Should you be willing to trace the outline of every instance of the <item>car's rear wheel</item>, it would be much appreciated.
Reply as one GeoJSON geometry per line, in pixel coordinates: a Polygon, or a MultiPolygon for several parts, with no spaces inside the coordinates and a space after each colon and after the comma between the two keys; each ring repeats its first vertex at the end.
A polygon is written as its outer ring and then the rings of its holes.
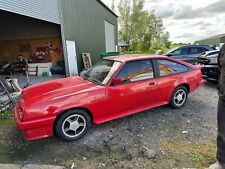
{"type": "Polygon", "coordinates": [[[187,88],[183,86],[180,86],[176,88],[173,93],[171,97],[170,104],[172,108],[178,109],[184,106],[186,102],[188,97],[188,93],[187,88]]]}
{"type": "Polygon", "coordinates": [[[90,116],[86,111],[78,109],[79,110],[71,110],[61,115],[57,120],[55,124],[55,134],[60,138],[66,141],[74,141],[80,138],[85,135],[92,124],[91,118],[90,116]]]}

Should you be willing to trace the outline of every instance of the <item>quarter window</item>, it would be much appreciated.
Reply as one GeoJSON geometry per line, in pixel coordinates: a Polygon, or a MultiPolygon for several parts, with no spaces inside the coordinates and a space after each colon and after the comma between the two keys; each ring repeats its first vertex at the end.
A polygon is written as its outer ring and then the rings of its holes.
{"type": "Polygon", "coordinates": [[[117,78],[120,78],[124,84],[125,83],[134,82],[154,78],[154,73],[152,64],[151,60],[142,60],[138,61],[134,61],[126,63],[121,70],[117,76],[117,78]]]}
{"type": "Polygon", "coordinates": [[[188,67],[183,65],[176,62],[171,61],[167,60],[165,60],[161,59],[163,60],[158,60],[158,64],[159,72],[161,77],[164,76],[172,75],[175,74],[184,72],[188,71],[188,67]]]}

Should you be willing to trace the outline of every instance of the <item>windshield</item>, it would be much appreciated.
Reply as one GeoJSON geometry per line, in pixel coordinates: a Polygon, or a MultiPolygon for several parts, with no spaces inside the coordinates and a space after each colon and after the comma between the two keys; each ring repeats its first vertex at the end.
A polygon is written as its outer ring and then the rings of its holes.
{"type": "Polygon", "coordinates": [[[122,63],[117,61],[109,60],[102,60],[96,64],[89,70],[83,75],[84,78],[95,83],[97,83],[102,85],[106,85],[114,74],[118,69],[121,65],[122,63]]]}

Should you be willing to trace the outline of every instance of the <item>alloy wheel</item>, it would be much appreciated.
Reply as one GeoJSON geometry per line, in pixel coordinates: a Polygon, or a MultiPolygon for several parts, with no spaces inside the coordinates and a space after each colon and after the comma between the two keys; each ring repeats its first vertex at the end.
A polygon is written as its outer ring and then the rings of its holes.
{"type": "Polygon", "coordinates": [[[181,106],[185,103],[187,96],[186,92],[182,89],[180,89],[177,91],[176,92],[174,95],[174,102],[176,105],[177,106],[181,106]]]}
{"type": "Polygon", "coordinates": [[[85,130],[86,126],[86,122],[85,118],[81,115],[77,114],[72,114],[74,115],[71,115],[65,119],[62,125],[62,130],[65,136],[66,135],[68,137],[72,138],[77,137],[82,134],[85,130]]]}

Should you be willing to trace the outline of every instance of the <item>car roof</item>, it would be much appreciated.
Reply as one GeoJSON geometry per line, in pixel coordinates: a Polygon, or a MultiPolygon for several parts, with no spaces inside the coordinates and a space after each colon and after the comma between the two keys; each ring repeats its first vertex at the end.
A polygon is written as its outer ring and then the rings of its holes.
{"type": "Polygon", "coordinates": [[[205,48],[209,50],[214,50],[214,48],[209,45],[185,45],[181,46],[178,46],[172,49],[165,53],[165,55],[178,49],[187,48],[197,47],[201,47],[205,48]]]}
{"type": "Polygon", "coordinates": [[[151,59],[167,58],[169,57],[165,56],[157,55],[152,55],[136,54],[128,54],[130,55],[125,55],[113,56],[105,58],[104,59],[117,61],[122,62],[124,62],[136,60],[151,59]]]}
{"type": "Polygon", "coordinates": [[[208,47],[213,48],[209,45],[186,45],[182,46],[179,47],[208,47]]]}

